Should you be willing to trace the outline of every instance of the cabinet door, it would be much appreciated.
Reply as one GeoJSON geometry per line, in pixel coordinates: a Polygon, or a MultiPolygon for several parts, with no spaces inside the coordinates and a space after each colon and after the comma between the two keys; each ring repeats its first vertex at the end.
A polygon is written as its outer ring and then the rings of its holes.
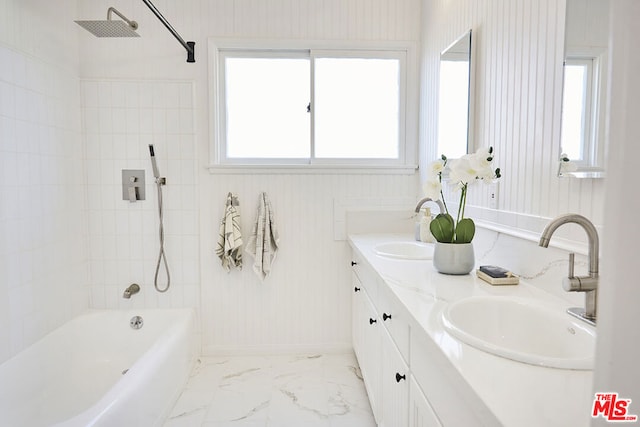
{"type": "Polygon", "coordinates": [[[442,427],[430,404],[413,377],[411,377],[409,383],[409,427],[442,427]]]}
{"type": "Polygon", "coordinates": [[[383,331],[382,348],[382,378],[381,382],[382,394],[382,421],[381,426],[388,427],[408,426],[409,397],[409,380],[410,376],[408,368],[401,355],[387,331],[383,331]]]}
{"type": "Polygon", "coordinates": [[[365,289],[354,274],[353,280],[352,309],[352,338],[354,349],[363,377],[372,410],[378,424],[381,416],[380,405],[381,399],[380,387],[381,343],[381,333],[383,327],[374,307],[365,289]]]}

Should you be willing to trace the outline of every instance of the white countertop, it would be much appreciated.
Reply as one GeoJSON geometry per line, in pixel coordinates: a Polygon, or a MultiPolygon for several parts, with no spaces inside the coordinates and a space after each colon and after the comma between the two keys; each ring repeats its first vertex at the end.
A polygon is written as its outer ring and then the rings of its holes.
{"type": "Polygon", "coordinates": [[[437,272],[430,261],[392,259],[376,255],[372,249],[376,244],[393,241],[412,241],[414,236],[397,234],[350,235],[349,240],[352,247],[384,281],[411,315],[411,330],[424,331],[449,359],[451,365],[504,426],[589,426],[592,401],[592,371],[569,370],[541,367],[514,361],[479,350],[455,339],[444,330],[440,320],[440,315],[444,307],[453,302],[466,297],[481,295],[512,296],[534,300],[563,313],[568,307],[567,303],[521,280],[518,286],[492,286],[477,278],[474,273],[462,276],[443,275],[437,272]]]}

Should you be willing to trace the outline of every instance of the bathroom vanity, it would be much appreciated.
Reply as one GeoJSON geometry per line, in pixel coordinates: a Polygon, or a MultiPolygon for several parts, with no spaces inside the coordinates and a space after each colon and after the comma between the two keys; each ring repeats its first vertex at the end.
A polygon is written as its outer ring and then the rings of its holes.
{"type": "MultiPolygon", "coordinates": [[[[582,360],[571,369],[541,366],[535,362],[524,363],[483,350],[455,338],[443,325],[442,314],[456,301],[488,297],[529,302],[566,318],[567,302],[522,281],[516,286],[491,286],[472,275],[450,276],[437,273],[430,260],[392,258],[379,255],[374,248],[381,243],[412,240],[410,235],[352,235],[349,240],[352,248],[352,337],[354,350],[361,368],[372,409],[378,425],[391,427],[454,426],[588,426],[592,401],[592,372],[587,361],[582,360]]],[[[568,322],[568,334],[582,331],[582,325],[568,322]]],[[[583,329],[587,333],[595,334],[595,329],[583,329]]]]}

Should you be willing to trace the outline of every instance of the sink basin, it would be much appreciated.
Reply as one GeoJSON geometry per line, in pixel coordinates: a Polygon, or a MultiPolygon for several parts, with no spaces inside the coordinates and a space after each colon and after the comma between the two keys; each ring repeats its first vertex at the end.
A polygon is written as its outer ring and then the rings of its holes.
{"type": "Polygon", "coordinates": [[[593,369],[593,359],[595,348],[595,329],[572,317],[560,309],[556,310],[522,299],[507,297],[489,296],[485,297],[471,297],[452,303],[443,311],[442,319],[445,329],[453,336],[467,344],[489,353],[513,360],[539,366],[568,369],[585,370],[593,369]]]}
{"type": "Polygon", "coordinates": [[[429,243],[413,242],[386,242],[388,243],[377,244],[373,249],[376,254],[385,257],[401,259],[423,260],[432,259],[433,257],[434,245],[429,243]]]}

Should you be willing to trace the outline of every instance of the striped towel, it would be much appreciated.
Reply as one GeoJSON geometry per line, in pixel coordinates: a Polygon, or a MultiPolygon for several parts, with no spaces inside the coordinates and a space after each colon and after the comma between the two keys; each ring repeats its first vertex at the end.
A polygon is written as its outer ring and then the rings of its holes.
{"type": "Polygon", "coordinates": [[[253,268],[254,272],[263,280],[268,276],[271,271],[271,266],[275,258],[278,248],[279,237],[273,219],[272,208],[266,193],[262,192],[259,198],[259,205],[257,211],[257,218],[251,235],[248,239],[245,251],[251,255],[254,259],[253,268]]]}
{"type": "Polygon", "coordinates": [[[228,193],[225,208],[225,212],[220,225],[218,241],[216,251],[216,255],[220,258],[224,269],[229,272],[232,266],[241,269],[242,267],[242,239],[240,223],[239,202],[237,197],[231,193],[228,193]]]}

